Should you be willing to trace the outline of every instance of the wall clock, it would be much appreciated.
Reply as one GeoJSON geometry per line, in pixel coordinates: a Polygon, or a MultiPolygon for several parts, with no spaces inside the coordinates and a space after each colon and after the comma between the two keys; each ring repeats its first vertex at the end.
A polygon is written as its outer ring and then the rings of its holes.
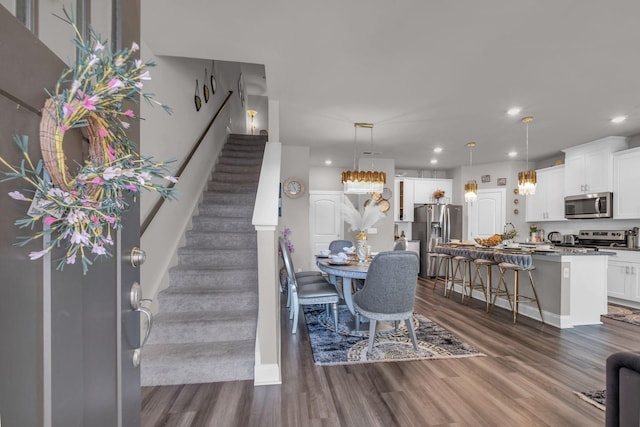
{"type": "Polygon", "coordinates": [[[290,198],[297,198],[303,195],[304,191],[304,184],[300,178],[291,177],[284,181],[283,187],[284,193],[290,198]]]}

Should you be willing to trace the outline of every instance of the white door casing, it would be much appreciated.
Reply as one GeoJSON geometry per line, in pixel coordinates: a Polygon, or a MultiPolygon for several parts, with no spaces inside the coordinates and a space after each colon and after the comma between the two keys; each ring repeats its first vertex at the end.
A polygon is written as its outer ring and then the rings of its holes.
{"type": "Polygon", "coordinates": [[[503,187],[493,189],[478,189],[478,197],[476,201],[467,204],[468,220],[467,226],[468,234],[468,239],[473,239],[478,237],[485,238],[495,234],[502,234],[504,226],[506,222],[506,208],[505,204],[506,196],[506,191],[503,187]]]}
{"type": "Polygon", "coordinates": [[[322,249],[326,249],[331,241],[343,238],[342,207],[343,197],[343,193],[338,191],[329,191],[325,192],[310,192],[309,199],[309,222],[310,238],[309,268],[313,270],[317,270],[315,263],[315,256],[322,249]]]}

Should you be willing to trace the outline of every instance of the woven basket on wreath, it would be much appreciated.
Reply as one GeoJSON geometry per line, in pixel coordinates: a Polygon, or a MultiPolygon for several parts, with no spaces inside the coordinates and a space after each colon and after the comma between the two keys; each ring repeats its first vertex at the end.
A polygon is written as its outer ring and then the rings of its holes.
{"type": "MultiPolygon", "coordinates": [[[[64,153],[63,144],[64,135],[61,131],[56,119],[57,115],[57,111],[55,103],[52,99],[47,99],[44,105],[40,125],[40,144],[44,165],[51,178],[52,182],[61,189],[68,192],[71,191],[70,185],[73,180],[69,178],[70,174],[66,162],[67,159],[64,153]]],[[[86,128],[86,134],[89,141],[89,155],[90,159],[94,164],[99,165],[103,164],[105,160],[105,149],[103,141],[99,134],[99,124],[96,119],[89,114],[86,118],[88,125],[86,128]]],[[[93,196],[100,190],[100,186],[93,184],[87,184],[87,196],[93,196]]]]}

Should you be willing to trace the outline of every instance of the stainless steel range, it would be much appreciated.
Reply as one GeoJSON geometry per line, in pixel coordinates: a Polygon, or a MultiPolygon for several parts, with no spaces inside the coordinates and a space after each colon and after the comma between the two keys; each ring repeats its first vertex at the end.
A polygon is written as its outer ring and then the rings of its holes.
{"type": "Polygon", "coordinates": [[[626,239],[627,230],[581,230],[578,235],[579,241],[578,246],[587,246],[591,245],[596,246],[625,247],[627,246],[626,239]]]}

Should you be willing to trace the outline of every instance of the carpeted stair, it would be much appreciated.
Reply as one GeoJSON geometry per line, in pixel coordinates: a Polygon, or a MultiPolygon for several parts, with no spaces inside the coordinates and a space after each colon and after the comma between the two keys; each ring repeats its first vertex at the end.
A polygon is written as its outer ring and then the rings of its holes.
{"type": "Polygon", "coordinates": [[[159,311],[154,318],[153,330],[143,350],[141,369],[142,386],[216,382],[253,379],[253,374],[258,302],[256,236],[251,222],[266,136],[231,135],[222,151],[197,215],[192,220],[193,228],[186,233],[186,245],[178,250],[179,264],[169,270],[169,287],[158,294],[159,311]]]}

